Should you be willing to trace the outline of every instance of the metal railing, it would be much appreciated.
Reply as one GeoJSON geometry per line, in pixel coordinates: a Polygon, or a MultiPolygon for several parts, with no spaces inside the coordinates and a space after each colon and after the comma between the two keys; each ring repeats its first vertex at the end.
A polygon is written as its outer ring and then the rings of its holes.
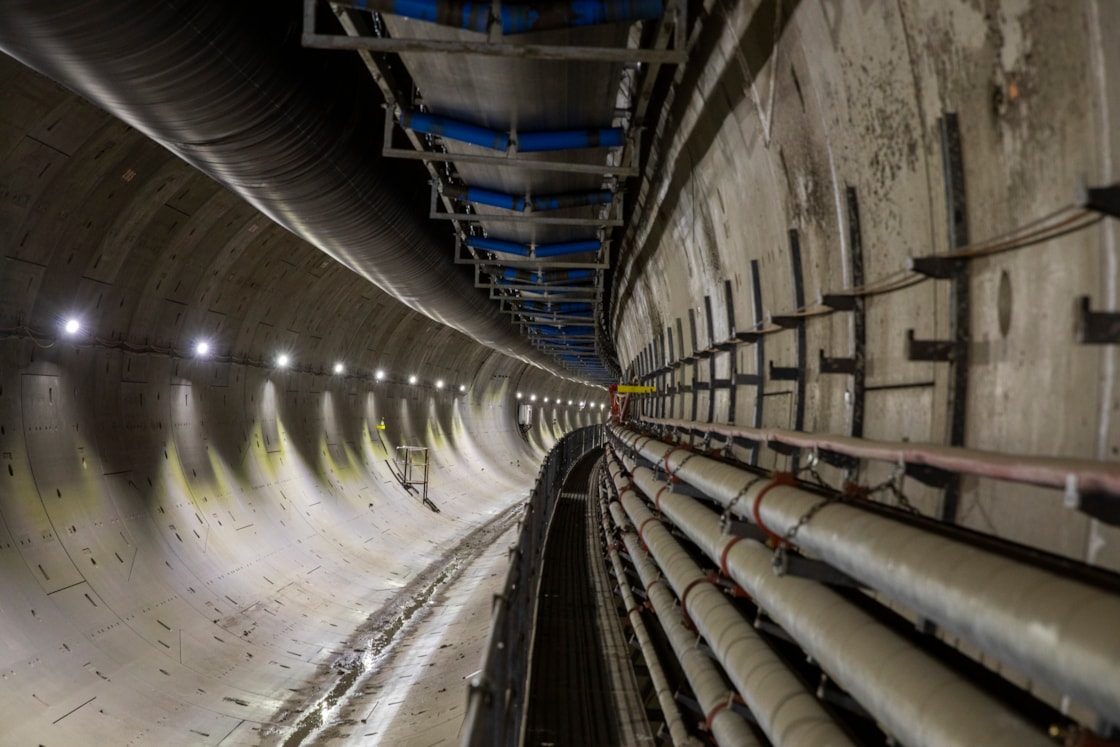
{"type": "Polygon", "coordinates": [[[546,535],[565,477],[576,462],[590,451],[603,445],[603,426],[593,424],[564,435],[544,460],[521,521],[520,535],[516,546],[511,549],[511,563],[503,593],[495,597],[492,622],[480,671],[471,681],[461,744],[471,747],[516,745],[519,741],[524,710],[531,637],[535,620],[536,600],[546,535]]]}

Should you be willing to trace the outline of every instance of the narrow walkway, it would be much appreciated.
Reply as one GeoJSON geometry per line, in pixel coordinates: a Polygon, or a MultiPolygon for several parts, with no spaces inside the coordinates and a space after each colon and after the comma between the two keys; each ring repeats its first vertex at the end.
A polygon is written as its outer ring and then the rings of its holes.
{"type": "Polygon", "coordinates": [[[602,453],[597,449],[573,468],[562,490],[545,546],[534,647],[531,665],[525,745],[529,747],[552,745],[619,745],[618,727],[608,667],[604,660],[596,619],[598,603],[590,579],[588,544],[588,485],[593,466],[602,453]]]}

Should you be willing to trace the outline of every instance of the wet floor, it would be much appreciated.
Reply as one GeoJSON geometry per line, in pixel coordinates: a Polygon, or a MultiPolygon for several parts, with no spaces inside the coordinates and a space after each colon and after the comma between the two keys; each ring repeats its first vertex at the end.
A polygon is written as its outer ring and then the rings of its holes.
{"type": "Polygon", "coordinates": [[[428,746],[457,743],[465,709],[468,679],[478,670],[489,627],[491,600],[503,585],[508,565],[508,548],[515,540],[519,506],[475,533],[406,586],[394,601],[354,638],[346,653],[338,658],[319,682],[324,695],[302,711],[294,726],[281,737],[284,747],[303,745],[405,745],[428,746]]]}

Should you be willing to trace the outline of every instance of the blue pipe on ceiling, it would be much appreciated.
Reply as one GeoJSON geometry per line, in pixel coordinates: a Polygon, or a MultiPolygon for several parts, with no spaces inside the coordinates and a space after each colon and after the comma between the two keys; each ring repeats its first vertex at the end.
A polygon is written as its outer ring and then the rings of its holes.
{"type": "Polygon", "coordinates": [[[594,206],[609,204],[613,201],[613,193],[609,190],[598,190],[584,193],[577,193],[532,197],[531,202],[534,210],[540,211],[561,209],[573,207],[594,206]]]}
{"type": "Polygon", "coordinates": [[[591,252],[599,252],[602,243],[598,240],[584,240],[578,241],[564,242],[537,246],[534,254],[538,258],[548,258],[552,257],[591,252]]]}
{"type": "Polygon", "coordinates": [[[517,148],[519,152],[534,152],[604,147],[613,147],[622,145],[625,140],[625,132],[620,128],[601,128],[597,129],[550,131],[517,133],[517,148]]]}
{"type": "Polygon", "coordinates": [[[594,327],[588,326],[559,327],[548,325],[528,325],[528,329],[536,333],[549,336],[564,336],[587,335],[594,333],[594,327]]]}
{"type": "Polygon", "coordinates": [[[483,237],[467,237],[464,242],[470,248],[528,257],[545,258],[599,251],[601,244],[599,240],[588,240],[539,245],[534,250],[527,244],[483,237]]]}
{"type": "Polygon", "coordinates": [[[566,314],[580,314],[584,312],[588,312],[592,310],[592,304],[588,303],[574,302],[568,302],[549,304],[534,302],[526,302],[522,304],[522,308],[528,311],[533,311],[548,312],[566,314]]]}
{"type": "Polygon", "coordinates": [[[525,197],[512,195],[475,187],[466,188],[450,185],[443,188],[443,195],[461,201],[491,206],[518,212],[524,212],[528,204],[525,197]]]}
{"type": "Polygon", "coordinates": [[[431,134],[500,151],[508,151],[511,137],[507,133],[420,111],[402,111],[401,116],[402,126],[424,134],[431,134]]]}
{"type": "Polygon", "coordinates": [[[484,237],[469,237],[465,239],[465,244],[470,248],[528,257],[530,256],[530,245],[484,237]]]}
{"type": "MultiPolygon", "coordinates": [[[[554,0],[550,2],[503,3],[500,10],[502,34],[510,34],[660,18],[664,12],[663,0],[554,0]]],[[[351,0],[348,6],[362,10],[377,11],[482,33],[488,33],[492,7],[490,2],[476,2],[472,0],[351,0]]]]}
{"type": "Polygon", "coordinates": [[[608,204],[613,201],[613,193],[608,190],[598,190],[589,192],[539,196],[528,199],[523,196],[512,195],[475,187],[463,187],[455,185],[444,186],[442,192],[445,196],[461,201],[491,206],[518,212],[525,212],[530,206],[535,211],[541,211],[608,204]]]}
{"type": "MultiPolygon", "coordinates": [[[[500,151],[508,151],[513,137],[508,133],[425,112],[410,110],[401,112],[401,125],[416,132],[435,135],[500,151]]],[[[625,141],[625,131],[621,128],[592,128],[579,130],[565,130],[517,133],[516,138],[518,151],[533,152],[585,148],[621,146],[625,141]]]]}
{"type": "Polygon", "coordinates": [[[501,274],[502,279],[538,284],[563,283],[570,281],[577,281],[590,280],[596,275],[596,271],[588,269],[560,270],[543,271],[539,270],[533,271],[514,268],[503,268],[501,274]]]}

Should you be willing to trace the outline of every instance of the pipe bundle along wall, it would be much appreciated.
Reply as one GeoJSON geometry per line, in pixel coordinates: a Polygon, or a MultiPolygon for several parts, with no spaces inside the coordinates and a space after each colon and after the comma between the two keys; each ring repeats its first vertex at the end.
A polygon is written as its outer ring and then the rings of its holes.
{"type": "Polygon", "coordinates": [[[485,345],[552,370],[555,361],[531,348],[492,301],[474,286],[470,272],[451,263],[451,235],[439,233],[416,207],[425,204],[428,188],[419,171],[411,175],[402,167],[380,168],[379,145],[366,136],[380,121],[379,95],[366,74],[347,57],[301,49],[282,16],[252,4],[192,2],[154,4],[137,0],[93,0],[74,13],[73,3],[19,0],[0,4],[0,49],[75,91],[142,132],[243,197],[273,219],[422,314],[467,334],[485,345]]]}
{"type": "MultiPolygon", "coordinates": [[[[1088,585],[844,503],[834,503],[821,510],[798,530],[797,544],[807,552],[886,595],[1047,686],[1083,704],[1113,722],[1120,722],[1120,639],[1115,622],[1120,619],[1120,597],[1088,585]]],[[[823,499],[819,495],[788,485],[768,485],[746,471],[614,425],[611,430],[626,445],[656,463],[664,462],[669,470],[745,520],[755,521],[752,505],[764,489],[768,491],[756,511],[767,528],[781,537],[823,499]]]]}
{"type": "Polygon", "coordinates": [[[776,745],[817,745],[821,747],[840,747],[854,744],[795,675],[758,635],[717,586],[710,582],[687,553],[634,493],[631,480],[623,475],[621,464],[613,456],[608,459],[608,469],[619,493],[619,501],[660,569],[681,601],[682,613],[687,614],[710,647],[770,741],[776,745]]]}
{"type": "Polygon", "coordinates": [[[612,517],[660,624],[700,706],[708,716],[707,724],[719,745],[758,746],[759,742],[745,721],[729,707],[729,693],[724,680],[716,666],[699,648],[695,634],[685,628],[672,596],[657,568],[641,545],[633,528],[619,504],[613,501],[609,506],[612,517]]]}
{"type": "Polygon", "coordinates": [[[613,534],[605,485],[599,485],[599,505],[601,525],[608,542],[607,555],[622,597],[627,619],[633,630],[662,713],[673,745],[682,747],[688,743],[689,738],[672,690],[667,679],[651,637],[643,619],[640,606],[637,602],[630,587],[616,543],[610,543],[610,538],[613,534]]]}
{"type": "Polygon", "coordinates": [[[881,725],[886,732],[910,747],[928,747],[958,745],[985,745],[989,747],[1045,747],[1051,743],[1045,735],[991,697],[823,584],[787,575],[780,577],[773,572],[771,551],[755,541],[723,533],[720,516],[693,498],[670,490],[651,470],[624,456],[623,463],[635,485],[647,496],[656,496],[659,510],[754,599],[834,681],[850,693],[881,725]]]}

